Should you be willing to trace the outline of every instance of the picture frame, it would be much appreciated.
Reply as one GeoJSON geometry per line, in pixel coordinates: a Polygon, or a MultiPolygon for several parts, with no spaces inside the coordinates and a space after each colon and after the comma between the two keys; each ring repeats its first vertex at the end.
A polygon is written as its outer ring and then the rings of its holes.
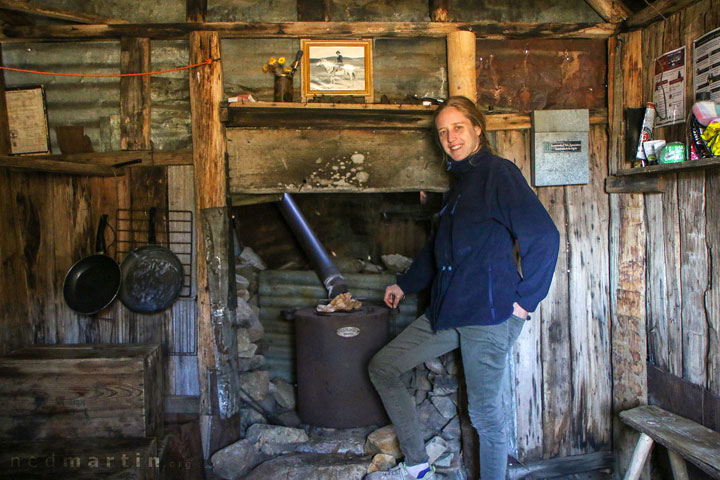
{"type": "Polygon", "coordinates": [[[301,39],[301,49],[303,50],[301,92],[303,102],[322,96],[355,96],[364,97],[368,103],[372,103],[373,95],[372,68],[372,39],[354,40],[321,40],[301,39]]]}

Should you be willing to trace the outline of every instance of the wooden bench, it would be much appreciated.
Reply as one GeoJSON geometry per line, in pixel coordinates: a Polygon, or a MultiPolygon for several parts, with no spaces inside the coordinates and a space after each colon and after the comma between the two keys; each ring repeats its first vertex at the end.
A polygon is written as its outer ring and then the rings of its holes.
{"type": "Polygon", "coordinates": [[[634,408],[620,413],[622,421],[641,433],[624,480],[635,480],[639,478],[646,460],[654,443],[657,442],[666,447],[668,451],[674,478],[680,480],[689,479],[685,460],[689,461],[714,478],[720,478],[720,433],[705,427],[685,418],[668,412],[656,406],[647,405],[634,408]]]}

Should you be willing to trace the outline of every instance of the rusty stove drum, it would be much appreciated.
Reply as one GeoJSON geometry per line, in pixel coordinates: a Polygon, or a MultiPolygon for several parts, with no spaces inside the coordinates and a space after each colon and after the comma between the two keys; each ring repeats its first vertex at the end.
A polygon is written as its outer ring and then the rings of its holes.
{"type": "Polygon", "coordinates": [[[371,382],[367,370],[368,364],[373,355],[389,341],[389,311],[386,307],[364,306],[359,310],[351,312],[318,313],[313,307],[295,311],[296,353],[298,392],[298,413],[303,422],[315,426],[335,428],[349,428],[373,425],[386,425],[388,420],[380,399],[371,382]]]}

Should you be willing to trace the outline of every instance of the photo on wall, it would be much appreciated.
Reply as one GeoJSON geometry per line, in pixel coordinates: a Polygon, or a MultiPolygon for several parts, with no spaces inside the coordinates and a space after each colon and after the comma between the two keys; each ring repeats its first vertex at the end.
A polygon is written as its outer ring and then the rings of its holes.
{"type": "Polygon", "coordinates": [[[372,40],[339,41],[325,40],[312,40],[302,39],[301,44],[304,53],[303,59],[302,97],[304,101],[320,95],[344,95],[372,97],[372,40]]]}

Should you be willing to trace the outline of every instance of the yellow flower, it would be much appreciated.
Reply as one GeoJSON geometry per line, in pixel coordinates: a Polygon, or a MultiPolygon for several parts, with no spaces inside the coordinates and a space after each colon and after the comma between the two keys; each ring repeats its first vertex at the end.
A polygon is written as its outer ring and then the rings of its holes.
{"type": "Polygon", "coordinates": [[[263,65],[262,69],[263,69],[264,72],[267,72],[268,70],[268,65],[263,65]]]}
{"type": "Polygon", "coordinates": [[[293,72],[292,71],[292,69],[288,67],[285,67],[284,72],[285,74],[293,72]]]}
{"type": "Polygon", "coordinates": [[[275,65],[275,64],[277,60],[273,57],[272,56],[269,60],[269,65],[275,65]]]}
{"type": "Polygon", "coordinates": [[[280,57],[278,60],[278,64],[281,65],[283,65],[284,64],[286,60],[285,57],[280,57]]]}

